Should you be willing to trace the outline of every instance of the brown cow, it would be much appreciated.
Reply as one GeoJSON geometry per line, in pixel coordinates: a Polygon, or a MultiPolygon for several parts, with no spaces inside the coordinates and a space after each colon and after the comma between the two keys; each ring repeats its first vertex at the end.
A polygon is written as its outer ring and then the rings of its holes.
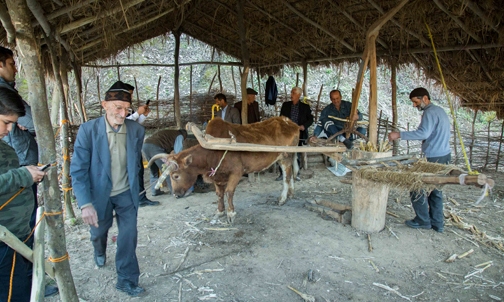
{"type": "MultiPolygon", "coordinates": [[[[297,174],[298,164],[294,153],[268,152],[222,151],[205,149],[198,145],[174,155],[162,154],[153,157],[151,161],[164,157],[167,163],[167,169],[170,173],[172,187],[174,195],[182,197],[195,182],[198,175],[202,175],[205,182],[214,183],[218,200],[218,209],[216,213],[216,217],[224,216],[224,195],[226,195],[228,203],[227,218],[228,222],[232,223],[236,214],[234,210],[233,199],[234,192],[243,174],[257,172],[267,169],[274,163],[278,161],[283,171],[283,190],[279,200],[279,205],[283,205],[287,199],[293,195],[293,175],[297,174]],[[294,166],[294,174],[292,170],[294,166]]],[[[238,143],[245,143],[280,146],[297,146],[299,138],[299,126],[285,117],[274,117],[262,122],[246,125],[232,124],[217,118],[210,121],[206,129],[206,134],[220,138],[230,138],[232,133],[238,143]]]]}

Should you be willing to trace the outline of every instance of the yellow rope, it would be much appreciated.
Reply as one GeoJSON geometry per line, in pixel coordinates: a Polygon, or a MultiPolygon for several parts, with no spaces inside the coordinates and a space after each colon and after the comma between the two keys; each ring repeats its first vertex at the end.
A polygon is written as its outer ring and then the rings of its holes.
{"type": "Polygon", "coordinates": [[[58,262],[62,262],[69,259],[68,251],[66,254],[58,258],[53,258],[50,256],[49,255],[48,261],[51,262],[56,263],[58,262]]]}
{"type": "Polygon", "coordinates": [[[454,123],[456,134],[459,138],[461,148],[464,158],[468,172],[468,174],[472,175],[476,175],[480,174],[476,171],[472,171],[465,148],[460,132],[453,107],[444,78],[442,70],[437,54],[432,34],[430,28],[426,22],[425,22],[428,32],[437,65],[440,75],[444,90],[449,104],[450,110],[454,123]]]}

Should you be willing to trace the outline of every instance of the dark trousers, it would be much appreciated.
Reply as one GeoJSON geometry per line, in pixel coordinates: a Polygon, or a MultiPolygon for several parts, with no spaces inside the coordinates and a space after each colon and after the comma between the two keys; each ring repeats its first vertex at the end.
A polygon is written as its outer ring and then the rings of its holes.
{"type": "Polygon", "coordinates": [[[36,223],[36,213],[38,206],[38,196],[37,198],[38,183],[34,183],[32,186],[32,188],[34,196],[34,211],[33,209],[32,215],[30,219],[30,223],[29,224],[31,229],[33,229],[36,223]]]}
{"type": "MultiPolygon", "coordinates": [[[[443,200],[442,191],[435,189],[428,194],[424,191],[416,192],[410,192],[411,202],[416,215],[414,220],[420,224],[425,225],[431,225],[440,228],[444,227],[443,204],[443,200]]],[[[447,164],[451,161],[451,154],[444,156],[427,158],[428,162],[447,164]]]]}
{"type": "MultiPolygon", "coordinates": [[[[15,266],[12,284],[11,302],[29,302],[31,293],[32,271],[32,263],[16,252],[15,266]]],[[[7,302],[8,300],[11,276],[10,276],[12,268],[14,254],[14,250],[5,244],[0,242],[0,302],[7,302]]],[[[33,240],[31,239],[26,244],[31,247],[33,240]]]]}
{"type": "Polygon", "coordinates": [[[90,226],[91,239],[94,249],[95,254],[101,256],[106,254],[108,230],[112,226],[113,220],[113,210],[116,214],[116,220],[118,227],[117,248],[115,260],[116,264],[116,269],[118,277],[118,282],[122,282],[126,280],[130,281],[137,286],[140,273],[136,254],[137,238],[137,217],[138,211],[133,202],[130,190],[124,192],[109,198],[105,214],[104,219],[98,221],[99,227],[90,226]]]}
{"type": "Polygon", "coordinates": [[[140,169],[138,177],[139,177],[140,187],[140,192],[144,192],[140,194],[139,199],[140,202],[146,200],[147,200],[144,183],[144,169],[143,160],[142,156],[140,162],[141,164],[140,169]]]}

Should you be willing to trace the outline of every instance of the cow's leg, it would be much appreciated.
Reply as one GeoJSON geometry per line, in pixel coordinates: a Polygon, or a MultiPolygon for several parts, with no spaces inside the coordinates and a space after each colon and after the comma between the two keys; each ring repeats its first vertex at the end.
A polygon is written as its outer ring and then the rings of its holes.
{"type": "Polygon", "coordinates": [[[230,175],[228,183],[226,189],[226,193],[228,205],[227,216],[227,220],[229,224],[233,224],[236,214],[234,207],[233,200],[234,194],[236,187],[238,184],[241,177],[241,171],[239,171],[236,175],[234,174],[230,175]]]}
{"type": "Polygon", "coordinates": [[[224,212],[225,208],[224,203],[224,194],[225,186],[215,184],[216,192],[217,197],[218,195],[217,205],[218,203],[218,208],[215,214],[214,219],[218,219],[220,217],[224,216],[224,212]]]}
{"type": "Polygon", "coordinates": [[[289,184],[288,195],[289,198],[293,197],[294,193],[294,177],[297,176],[300,169],[299,166],[297,159],[297,153],[289,154],[291,156],[292,170],[293,171],[292,176],[288,184],[289,184]]]}
{"type": "Polygon", "coordinates": [[[293,181],[291,156],[288,155],[283,157],[280,161],[280,166],[282,170],[283,174],[283,188],[281,196],[280,196],[278,201],[279,205],[284,205],[287,199],[287,198],[292,196],[293,181]]]}

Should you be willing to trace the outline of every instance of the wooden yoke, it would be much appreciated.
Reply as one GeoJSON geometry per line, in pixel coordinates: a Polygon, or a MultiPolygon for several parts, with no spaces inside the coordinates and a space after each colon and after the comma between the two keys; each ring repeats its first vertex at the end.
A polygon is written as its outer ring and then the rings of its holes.
{"type": "MultiPolygon", "coordinates": [[[[382,26],[392,18],[409,0],[402,0],[399,4],[373,23],[368,30],[366,36],[366,44],[363,53],[355,90],[352,94],[352,106],[348,125],[346,129],[353,130],[354,122],[352,117],[356,114],[365,72],[370,61],[370,86],[369,119],[369,131],[368,135],[369,139],[373,144],[377,144],[377,80],[376,69],[377,65],[376,58],[376,39],[382,26]]],[[[347,138],[349,137],[351,132],[350,131],[346,133],[347,138]]]]}

